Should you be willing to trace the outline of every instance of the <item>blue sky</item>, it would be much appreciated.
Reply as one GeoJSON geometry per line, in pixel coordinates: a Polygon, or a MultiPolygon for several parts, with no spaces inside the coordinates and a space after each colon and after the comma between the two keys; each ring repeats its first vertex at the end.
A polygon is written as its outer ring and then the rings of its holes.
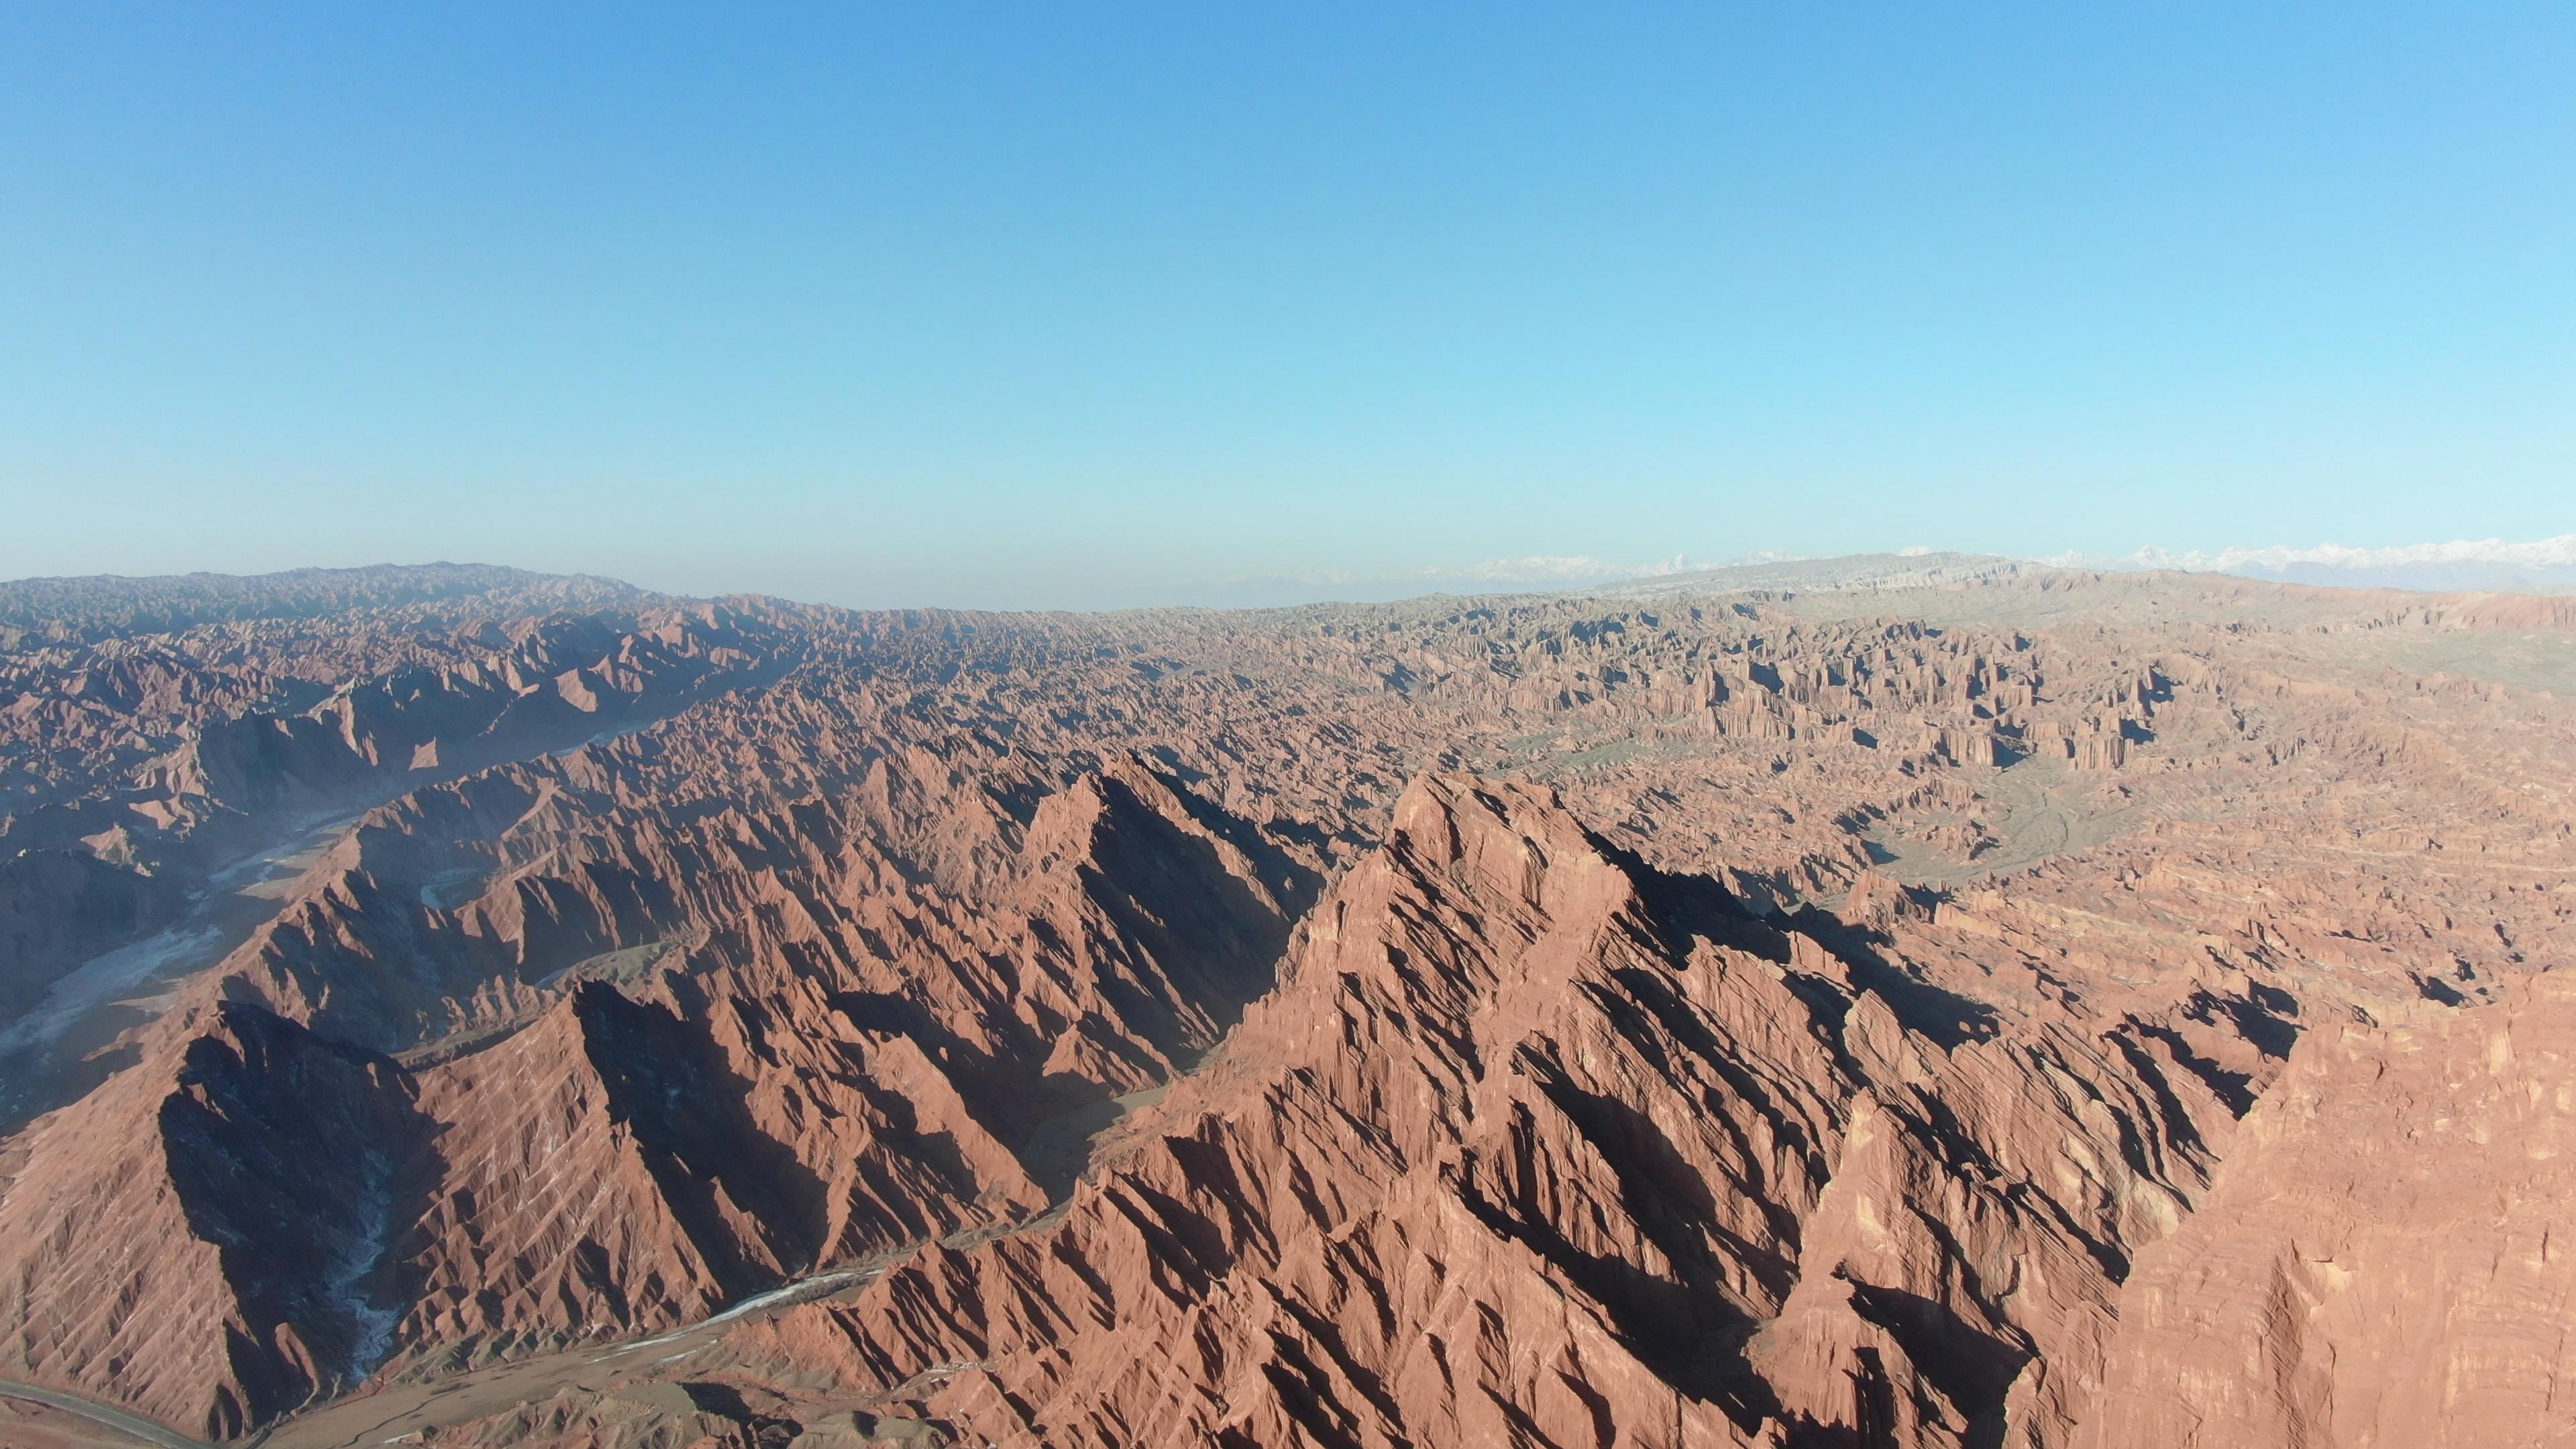
{"type": "Polygon", "coordinates": [[[2576,7],[2235,5],[2134,7],[1462,6],[464,6],[12,6],[0,11],[0,575],[467,558],[603,572],[690,592],[754,588],[840,602],[1084,606],[1232,596],[1241,578],[1410,579],[1526,554],[1644,561],[1938,545],[2021,553],[2550,536],[2576,527],[2576,7]]]}

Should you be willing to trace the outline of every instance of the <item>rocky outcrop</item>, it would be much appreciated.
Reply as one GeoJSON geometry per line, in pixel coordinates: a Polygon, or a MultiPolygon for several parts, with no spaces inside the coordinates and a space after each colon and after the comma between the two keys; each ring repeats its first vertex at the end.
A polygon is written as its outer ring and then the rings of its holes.
{"type": "Polygon", "coordinates": [[[2566,1246],[2569,1201],[2576,1201],[2576,982],[2547,975],[2513,1003],[2469,1011],[2421,1010],[2391,1025],[2334,1024],[2309,1032],[2282,1078],[2247,1115],[2227,1167],[2201,1210],[2168,1239],[2145,1251],[2121,1296],[2104,1391],[2076,1442],[2085,1446],[2357,1445],[2484,1446],[2561,1444],[2569,1441],[2576,1354],[2566,1329],[2576,1318],[2576,1263],[2566,1246]]]}
{"type": "Polygon", "coordinates": [[[1007,1443],[1400,1443],[2055,1442],[2081,1404],[2129,1255],[2170,1231],[2207,1180],[2202,1130],[2227,1110],[2137,1035],[1964,1022],[1937,990],[1763,923],[1710,881],[1660,874],[1587,832],[1543,790],[1471,777],[1435,777],[1404,796],[1385,845],[1319,904],[1282,987],[1231,1036],[1222,1062],[1171,1094],[1139,1141],[1078,1193],[1063,1224],[966,1251],[930,1250],[847,1306],[810,1306],[763,1330],[761,1346],[893,1396],[916,1396],[967,1436],[1007,1443]]]}
{"type": "Polygon", "coordinates": [[[804,640],[777,614],[671,601],[653,607],[632,590],[568,588],[528,575],[525,583],[429,593],[325,621],[289,597],[268,607],[244,600],[245,622],[193,622],[172,633],[0,647],[0,839],[18,848],[90,848],[124,858],[204,867],[272,834],[279,819],[371,805],[412,786],[628,729],[783,670],[804,640]],[[569,598],[592,605],[579,612],[555,612],[569,598]]]}
{"type": "Polygon", "coordinates": [[[561,773],[491,777],[388,816],[383,850],[362,830],[253,957],[301,965],[209,979],[200,1004],[164,1020],[153,1049],[98,1092],[22,1133],[0,1220],[0,1261],[16,1291],[0,1299],[19,1377],[80,1387],[219,1435],[236,1432],[379,1371],[440,1371],[688,1322],[798,1273],[1040,1213],[1061,1171],[1038,1148],[1050,1119],[1172,1076],[1268,985],[1295,879],[1256,868],[1260,840],[1134,761],[1118,761],[1029,801],[1024,823],[980,790],[882,765],[846,806],[764,821],[733,813],[677,838],[610,808],[604,822],[553,807],[561,773]],[[429,820],[541,837],[513,895],[489,886],[460,917],[422,902],[409,884],[457,845],[393,830],[429,820]],[[579,930],[496,908],[561,878],[590,881],[591,926],[579,930]],[[430,1033],[384,1004],[446,1000],[466,1030],[397,1062],[362,1044],[419,1047],[430,1033]],[[564,966],[649,928],[688,938],[596,969],[564,966]],[[981,911],[941,888],[942,873],[989,890],[981,911]],[[309,1251],[282,1263],[258,1246],[289,1240],[309,1251]],[[622,855],[585,852],[636,825],[622,855]]]}
{"type": "Polygon", "coordinates": [[[6,1376],[74,1387],[218,1437],[240,1433],[314,1397],[351,1387],[379,1365],[391,1341],[379,1280],[394,1217],[397,1168],[421,1132],[407,1081],[391,1061],[316,1040],[298,1026],[245,1006],[218,1008],[86,1099],[12,1141],[0,1211],[0,1361],[6,1376]]]}
{"type": "Polygon", "coordinates": [[[14,1112],[70,1102],[0,1145],[0,1374],[111,1396],[210,1433],[275,1422],[278,1448],[415,1434],[434,1445],[932,1442],[2067,1444],[2183,1434],[2185,1409],[2249,1442],[2376,1442],[2434,1432],[2425,1404],[2514,1435],[2434,1379],[2526,1404],[2555,1364],[2522,1324],[2565,1314],[2525,1244],[2547,1177],[2551,967],[2576,946],[2576,714],[2524,634],[2565,620],[2491,603],[2027,570],[1907,588],[1418,601],[1245,614],[999,615],[680,601],[478,573],[163,592],[0,638],[0,839],[29,873],[9,968],[32,981],[147,929],[149,949],[86,960],[51,1097],[1,1075],[14,1112]],[[686,1355],[615,1354],[824,1266],[832,1298],[685,1329],[686,1355]],[[2502,1023],[2512,1064],[2478,1075],[2471,1033],[2502,1023]],[[2461,1246],[2392,1247],[2438,1219],[2461,1246]]]}

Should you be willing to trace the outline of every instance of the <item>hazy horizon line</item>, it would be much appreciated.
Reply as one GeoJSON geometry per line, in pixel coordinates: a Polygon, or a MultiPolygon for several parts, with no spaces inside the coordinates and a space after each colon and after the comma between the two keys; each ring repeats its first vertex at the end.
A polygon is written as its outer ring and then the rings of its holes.
{"type": "MultiPolygon", "coordinates": [[[[2166,570],[2266,577],[2480,571],[2533,575],[2535,582],[2576,585],[2576,532],[2529,540],[2481,539],[2363,548],[2328,541],[2313,545],[2232,545],[2225,548],[2176,550],[2150,543],[2122,556],[2071,551],[2034,555],[1921,545],[1828,554],[1766,548],[1712,560],[1695,560],[1685,552],[1634,564],[1583,555],[1529,554],[1374,571],[1322,567],[1224,576],[1201,586],[1173,586],[1170,594],[1234,599],[1232,603],[1167,603],[1055,610],[995,607],[996,612],[1113,612],[1122,607],[1288,607],[1303,603],[1380,602],[1452,592],[1445,585],[1492,593],[1575,590],[1738,569],[1878,556],[1989,558],[2054,568],[2114,572],[2166,570]],[[1315,592],[1335,589],[1358,591],[1347,595],[1315,592]]],[[[197,578],[250,579],[308,572],[358,572],[373,568],[490,567],[554,578],[594,578],[658,593],[674,591],[636,582],[620,572],[586,569],[563,571],[512,563],[445,559],[404,562],[387,559],[361,565],[309,565],[247,574],[211,569],[155,574],[33,574],[0,579],[0,586],[103,579],[142,580],[197,578]]],[[[697,596],[758,595],[797,599],[790,591],[753,587],[697,596]]]]}

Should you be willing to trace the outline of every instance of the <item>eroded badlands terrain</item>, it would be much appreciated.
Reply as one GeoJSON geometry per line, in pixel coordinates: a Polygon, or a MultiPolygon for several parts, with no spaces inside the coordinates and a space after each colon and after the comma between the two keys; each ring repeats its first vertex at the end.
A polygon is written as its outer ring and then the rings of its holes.
{"type": "Polygon", "coordinates": [[[1242,613],[862,613],[466,567],[0,585],[0,1392],[0,1440],[60,1446],[251,1439],[275,1446],[1442,1445],[2484,1445],[2576,1442],[2576,989],[2552,974],[2576,943],[2576,601],[2297,589],[2208,576],[2076,574],[1986,561],[1906,561],[1598,597],[1496,597],[1242,613]]]}

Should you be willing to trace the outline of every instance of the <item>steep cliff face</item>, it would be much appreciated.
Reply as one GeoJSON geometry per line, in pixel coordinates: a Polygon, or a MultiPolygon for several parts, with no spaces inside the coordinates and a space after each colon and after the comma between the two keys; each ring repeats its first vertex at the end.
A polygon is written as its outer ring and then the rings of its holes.
{"type": "Polygon", "coordinates": [[[827,984],[817,1002],[867,1028],[930,1042],[996,1101],[1054,1085],[1126,1092],[1163,1080],[1210,1045],[1269,982],[1292,917],[1315,889],[1312,869],[1130,756],[1063,778],[1033,761],[888,750],[843,794],[767,808],[699,807],[632,793],[616,767],[583,757],[511,767],[410,796],[365,819],[282,913],[215,972],[212,989],[309,1023],[326,1034],[397,1052],[527,1019],[572,980],[667,957],[695,999],[760,994],[797,975],[827,984]]]}
{"type": "Polygon", "coordinates": [[[2470,1011],[2421,1010],[2403,1024],[2320,1026],[2299,1045],[2288,1072],[2247,1116],[2228,1164],[2199,1214],[2142,1256],[2122,1296],[2103,1397],[2076,1442],[2085,1446],[2354,1445],[2546,1445],[2576,1441],[2576,1260],[2568,1249],[2570,1202],[2576,1202],[2576,982],[2550,975],[2533,980],[2517,1002],[2470,1011]]]}
{"type": "Polygon", "coordinates": [[[2170,1231],[2208,1171],[2194,1114],[2225,1120],[2222,1106],[2126,1033],[1965,1024],[1934,987],[1869,980],[1888,970],[1763,923],[1710,881],[1657,873],[1586,832],[1542,789],[1468,777],[1430,777],[1405,794],[1384,846],[1320,902],[1280,991],[1253,1011],[1214,1066],[1175,1091],[1053,1227],[969,1250],[932,1249],[849,1304],[796,1309],[762,1344],[1004,1443],[2048,1443],[2092,1379],[2097,1341],[2130,1253],[2170,1231]]]}
{"type": "Polygon", "coordinates": [[[252,1007],[223,1006],[191,1022],[148,1059],[15,1141],[0,1207],[0,1321],[8,1376],[68,1384],[215,1435],[237,1434],[314,1396],[348,1389],[379,1365],[391,1340],[379,1286],[387,1240],[395,1226],[397,1168],[421,1132],[408,1083],[394,1062],[330,1043],[252,1007]]]}
{"type": "Polygon", "coordinates": [[[531,855],[517,886],[489,886],[461,914],[423,903],[410,881],[449,860],[457,841],[406,834],[423,809],[388,816],[376,875],[365,831],[249,956],[274,969],[215,977],[108,1086],[22,1133],[0,1212],[0,1307],[18,1376],[80,1387],[213,1434],[231,1434],[383,1370],[433,1372],[691,1321],[796,1272],[1037,1214],[1064,1173],[1038,1143],[1050,1119],[1172,1076],[1269,984],[1294,875],[1265,878],[1234,840],[1258,838],[1129,760],[1031,799],[1025,824],[976,789],[879,787],[790,821],[721,814],[675,836],[659,818],[549,811],[554,774],[525,790],[505,777],[439,796],[448,830],[480,825],[531,855]],[[550,898],[595,910],[579,928],[523,907],[550,898]],[[980,910],[939,886],[943,869],[988,892],[980,910]],[[407,1066],[351,1041],[416,1047],[407,1066]],[[638,836],[610,855],[584,854],[632,825],[638,836]],[[617,951],[649,928],[687,938],[617,951]]]}
{"type": "Polygon", "coordinates": [[[425,1359],[449,1367],[688,1322],[804,1267],[862,1256],[891,1244],[1034,1210],[1043,1200],[1016,1163],[904,1042],[874,1043],[810,1032],[793,1060],[734,1057],[742,1041],[727,1029],[758,1008],[732,999],[712,1001],[714,1024],[589,982],[508,1041],[418,1074],[418,1108],[430,1131],[405,1165],[405,1186],[418,1205],[395,1246],[389,1283],[402,1304],[396,1367],[425,1359]]]}

